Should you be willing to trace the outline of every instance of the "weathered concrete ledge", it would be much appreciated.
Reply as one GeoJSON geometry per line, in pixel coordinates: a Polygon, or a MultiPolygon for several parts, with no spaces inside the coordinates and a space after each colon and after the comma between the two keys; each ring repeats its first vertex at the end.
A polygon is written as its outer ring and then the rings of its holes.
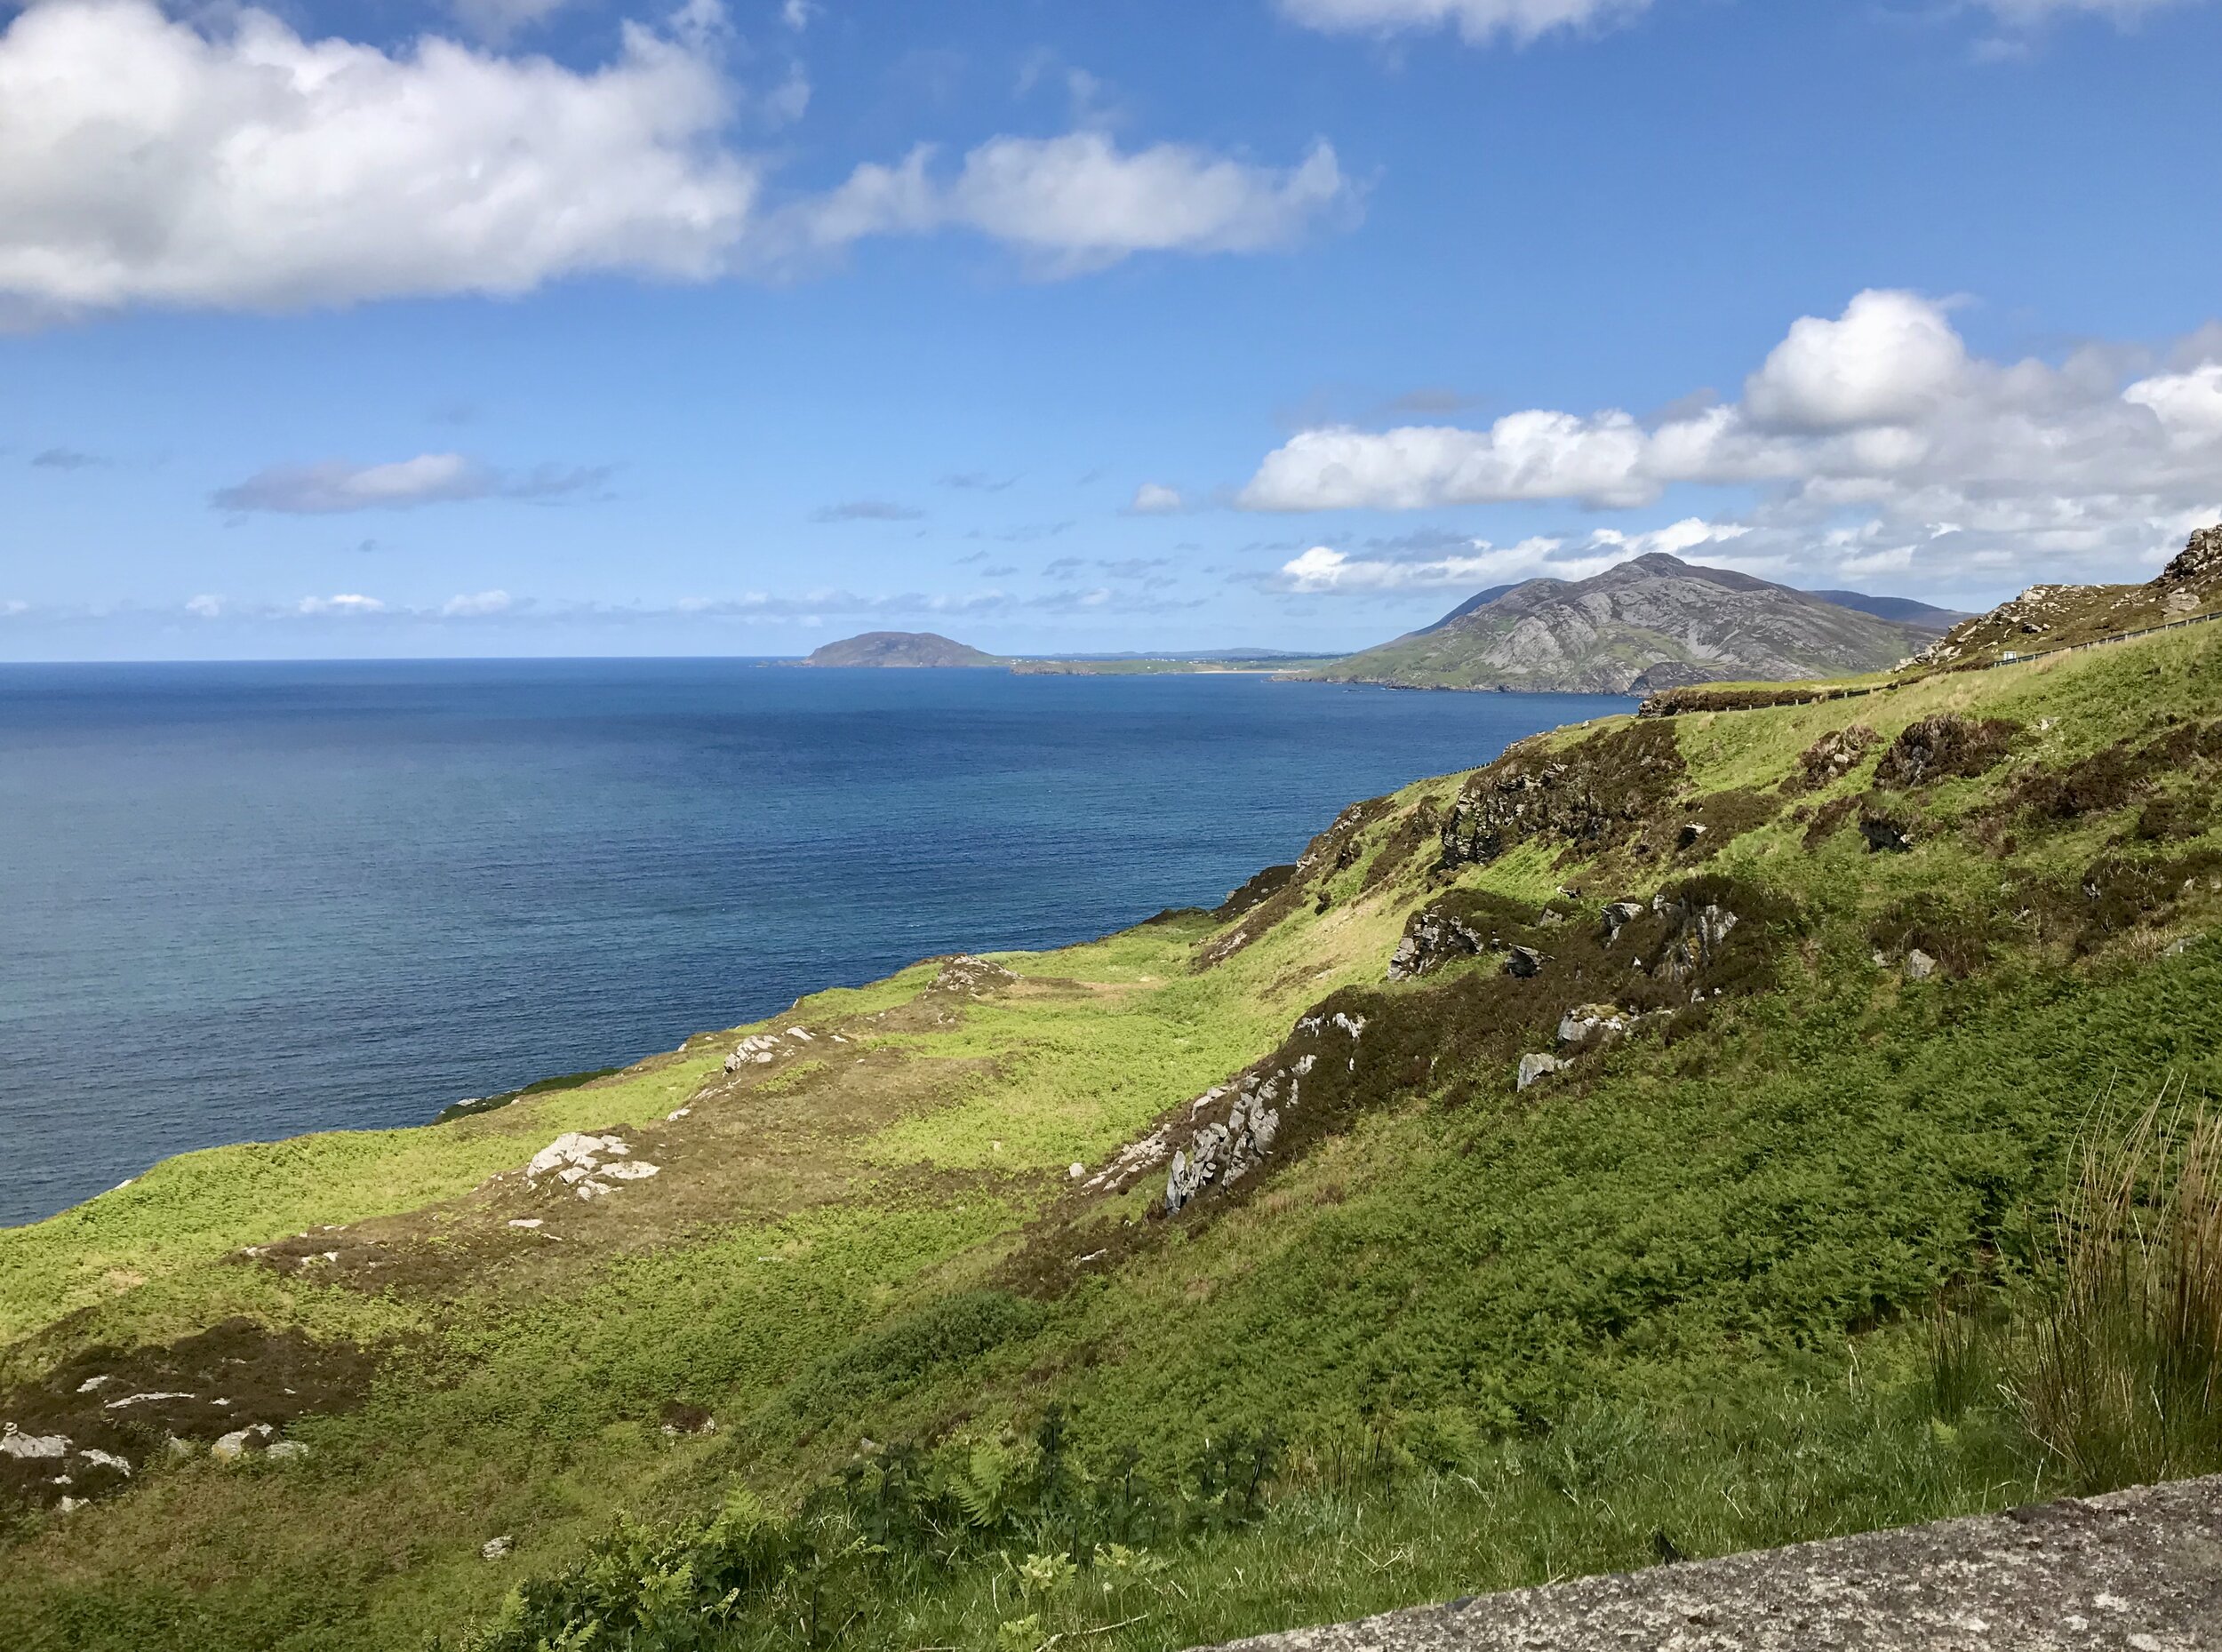
{"type": "Polygon", "coordinates": [[[1828,1652],[1855,1648],[1913,1652],[2059,1652],[2101,1648],[2138,1652],[2202,1652],[2222,1648],[2222,1475],[1972,1518],[1501,1593],[1235,1643],[1248,1652],[1828,1652]]]}

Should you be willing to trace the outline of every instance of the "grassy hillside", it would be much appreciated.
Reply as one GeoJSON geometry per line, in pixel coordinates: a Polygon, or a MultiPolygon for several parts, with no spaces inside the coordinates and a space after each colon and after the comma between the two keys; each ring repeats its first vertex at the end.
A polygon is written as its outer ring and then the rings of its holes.
{"type": "Polygon", "coordinates": [[[2222,627],[2201,627],[2004,671],[1938,675],[1883,698],[1588,725],[1527,741],[1493,765],[1352,807],[1304,855],[1230,899],[1061,953],[928,962],[611,1076],[434,1127],[198,1153],[0,1243],[0,1419],[70,1446],[61,1457],[1,1456],[0,1617],[28,1648],[753,1647],[1166,1648],[1522,1582],[1972,1510],[2206,1461],[2213,1433],[2143,1433],[2110,1455],[2088,1449],[2031,1351],[2064,1262],[2054,1221],[2082,1142],[2112,1140],[2151,1097],[2211,1093],[2221,999],[2222,627]],[[523,1168],[566,1130],[617,1139],[578,1180],[523,1168]],[[200,1448],[251,1422],[272,1425],[228,1463],[200,1448]],[[1563,1063],[1520,1088],[1523,1056],[1563,1063]]]}

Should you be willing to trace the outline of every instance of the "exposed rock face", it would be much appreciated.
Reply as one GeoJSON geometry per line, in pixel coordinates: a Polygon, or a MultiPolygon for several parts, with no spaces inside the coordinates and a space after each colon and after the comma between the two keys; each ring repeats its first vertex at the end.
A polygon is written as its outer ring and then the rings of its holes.
{"type": "Polygon", "coordinates": [[[2222,599],[2222,526],[2193,532],[2185,547],[2154,579],[2140,586],[2035,586],[1986,614],[1969,619],[1917,653],[1910,663],[1931,670],[1994,659],[2007,653],[2027,654],[2091,641],[2102,636],[2169,622],[2213,610],[2222,599]]]}
{"type": "Polygon", "coordinates": [[[2222,1640],[2222,1476],[1978,1517],[1512,1592],[1233,1643],[1251,1652],[2212,1652],[2222,1640]]]}
{"type": "Polygon", "coordinates": [[[1344,1057],[1355,1069],[1355,1048],[1366,1027],[1365,1017],[1339,1012],[1309,1015],[1299,1022],[1295,1035],[1317,1046],[1290,1060],[1271,1062],[1223,1086],[1214,1086],[1189,1105],[1186,1145],[1172,1148],[1169,1132],[1160,1132],[1123,1153],[1118,1164],[1087,1185],[1091,1191],[1100,1183],[1115,1191],[1128,1158],[1171,1151],[1164,1202],[1166,1214],[1175,1214],[1208,1191],[1227,1189],[1265,1163],[1283,1128],[1283,1119],[1300,1106],[1303,1082],[1320,1061],[1340,1053],[1345,1038],[1352,1053],[1344,1057]]]}
{"type": "Polygon", "coordinates": [[[1698,907],[1680,900],[1671,900],[1663,894],[1654,898],[1653,913],[1668,918],[1675,927],[1653,970],[1658,976],[1678,983],[1685,981],[1718,960],[1729,935],[1740,921],[1738,914],[1712,903],[1698,907]]]}
{"type": "Polygon", "coordinates": [[[1456,914],[1435,906],[1415,914],[1410,920],[1388,965],[1387,975],[1391,982],[1423,977],[1453,959],[1477,955],[1489,948],[1491,938],[1456,914]]]}
{"type": "Polygon", "coordinates": [[[1533,1053],[1523,1056],[1518,1065],[1515,1081],[1517,1090],[1524,1091],[1545,1077],[1558,1073],[1564,1065],[1560,1059],[1548,1054],[1533,1053]]]}
{"type": "Polygon", "coordinates": [[[1514,749],[1466,782],[1443,829],[1443,865],[1488,864],[1523,842],[1537,839],[1595,846],[1630,834],[1665,802],[1686,770],[1673,730],[1664,724],[1648,723],[1611,730],[1559,751],[1514,749]]]}
{"type": "Polygon", "coordinates": [[[551,1175],[583,1201],[591,1201],[614,1192],[611,1183],[643,1180],[659,1174],[659,1166],[630,1160],[630,1147],[619,1137],[566,1132],[534,1155],[524,1169],[528,1185],[537,1188],[540,1178],[551,1175]]]}
{"type": "Polygon", "coordinates": [[[1864,723],[1854,723],[1843,729],[1824,732],[1799,758],[1802,785],[1806,790],[1819,789],[1842,778],[1862,761],[1866,754],[1882,738],[1876,730],[1864,723]]]}
{"type": "Polygon", "coordinates": [[[981,651],[932,633],[870,632],[821,646],[800,663],[807,666],[938,667],[999,666],[1003,662],[981,651]]]}
{"type": "Polygon", "coordinates": [[[1016,985],[1020,978],[1014,972],[988,960],[970,954],[959,954],[944,962],[931,990],[963,997],[981,997],[1016,985]]]}
{"type": "Polygon", "coordinates": [[[1627,693],[1708,681],[1805,679],[1886,668],[1934,636],[1934,629],[1883,619],[1745,575],[1688,564],[1668,555],[1651,553],[1578,583],[1542,579],[1483,595],[1432,626],[1319,670],[1320,677],[1418,686],[1627,693]]]}

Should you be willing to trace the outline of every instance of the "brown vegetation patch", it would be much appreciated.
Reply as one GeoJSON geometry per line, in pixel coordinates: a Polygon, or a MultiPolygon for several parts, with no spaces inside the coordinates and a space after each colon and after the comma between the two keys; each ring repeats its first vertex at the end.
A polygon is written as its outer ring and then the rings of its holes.
{"type": "Polygon", "coordinates": [[[1817,849],[1843,826],[1859,806],[1859,800],[1852,796],[1843,796],[1830,800],[1813,810],[1802,840],[1803,847],[1810,850],[1817,849]]]}
{"type": "Polygon", "coordinates": [[[1798,757],[1799,771],[1783,781],[1783,790],[1817,791],[1838,781],[1855,770],[1882,738],[1874,728],[1858,722],[1823,733],[1798,757]]]}
{"type": "MultiPolygon", "coordinates": [[[[119,1491],[151,1461],[170,1451],[172,1438],[201,1450],[227,1434],[264,1427],[279,1432],[301,1415],[348,1409],[368,1391],[380,1355],[354,1343],[316,1343],[297,1330],[275,1331],[243,1316],[169,1344],[132,1347],[96,1346],[74,1354],[40,1376],[0,1394],[0,1417],[23,1436],[68,1442],[60,1456],[0,1456],[0,1512],[10,1504],[49,1506],[67,1496],[83,1499],[119,1491]],[[86,1455],[89,1451],[122,1461],[127,1470],[86,1455]]],[[[266,1436],[252,1434],[248,1447],[260,1450],[266,1436]]]]}
{"type": "Polygon", "coordinates": [[[1599,850],[1629,840],[1663,808],[1687,771],[1675,734],[1664,724],[1629,723],[1595,734],[1560,751],[1525,741],[1467,780],[1442,831],[1443,866],[1487,865],[1523,842],[1541,840],[1599,850]]]}
{"type": "Polygon", "coordinates": [[[1907,726],[1878,762],[1874,777],[1878,785],[1908,790],[1953,778],[1973,778],[1988,771],[2004,760],[2019,725],[2004,719],[1974,719],[1946,711],[1925,717],[1907,726]]]}
{"type": "Polygon", "coordinates": [[[1361,893],[1370,893],[1405,870],[1427,848],[1441,840],[1443,813],[1435,799],[1424,797],[1402,817],[1368,866],[1361,886],[1361,893]]]}
{"type": "Polygon", "coordinates": [[[1685,862],[1700,862],[1711,858],[1739,836],[1770,822],[1783,807],[1781,796],[1754,789],[1733,788],[1705,795],[1685,809],[1676,836],[1677,855],[1685,862]],[[1686,829],[1692,825],[1703,828],[1693,835],[1686,829]]]}
{"type": "Polygon", "coordinates": [[[1902,960],[1916,950],[1928,955],[1946,976],[1958,979],[1973,974],[1989,962],[2002,925],[2000,915],[1965,910],[1934,894],[1926,892],[1894,902],[1869,924],[1869,938],[1873,946],[1889,957],[1902,960]]]}

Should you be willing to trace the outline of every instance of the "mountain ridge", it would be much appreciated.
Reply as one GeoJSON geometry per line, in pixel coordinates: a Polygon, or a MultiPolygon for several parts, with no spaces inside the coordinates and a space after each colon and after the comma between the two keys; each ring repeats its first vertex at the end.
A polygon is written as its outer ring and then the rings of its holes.
{"type": "Polygon", "coordinates": [[[1943,626],[1911,625],[1733,571],[1689,563],[1666,553],[1653,551],[1579,581],[1539,579],[1483,591],[1428,626],[1305,675],[1321,679],[1398,686],[1632,694],[1706,681],[1781,680],[1858,674],[1885,668],[1935,641],[1943,626]]]}

